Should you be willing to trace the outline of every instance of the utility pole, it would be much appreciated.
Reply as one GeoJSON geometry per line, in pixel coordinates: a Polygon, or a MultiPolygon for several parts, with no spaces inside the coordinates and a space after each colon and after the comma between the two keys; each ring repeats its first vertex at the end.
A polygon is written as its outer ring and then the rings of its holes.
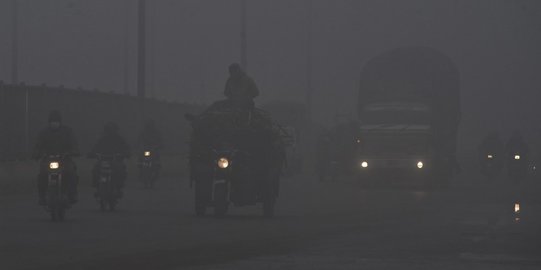
{"type": "Polygon", "coordinates": [[[19,28],[18,21],[18,5],[17,0],[12,0],[12,38],[12,57],[11,61],[12,61],[11,65],[12,73],[11,80],[13,85],[14,85],[18,84],[19,80],[18,75],[18,39],[18,32],[19,28]]]}
{"type": "Polygon", "coordinates": [[[306,91],[305,95],[306,111],[307,117],[309,121],[311,121],[312,115],[312,71],[312,32],[313,10],[313,5],[312,0],[307,0],[307,11],[306,34],[306,51],[305,49],[306,55],[306,91]]]}
{"type": "MultiPolygon", "coordinates": [[[[12,49],[11,70],[12,68],[11,80],[13,85],[19,85],[19,72],[18,68],[19,56],[19,13],[18,0],[11,0],[12,8],[12,49]]],[[[30,131],[29,122],[29,115],[30,111],[29,106],[29,92],[28,87],[24,86],[23,88],[24,92],[24,157],[28,157],[30,151],[29,140],[29,129],[30,131]]]]}
{"type": "Polygon", "coordinates": [[[149,11],[148,22],[150,29],[149,40],[150,38],[149,44],[149,61],[150,59],[149,67],[150,71],[149,78],[149,96],[153,98],[156,97],[155,88],[155,78],[156,60],[155,62],[156,54],[156,18],[157,20],[156,11],[157,5],[154,1],[150,3],[149,11]]]}
{"type": "Polygon", "coordinates": [[[137,76],[137,96],[143,99],[146,95],[145,91],[146,77],[145,79],[146,73],[146,26],[146,0],[139,0],[138,3],[138,53],[137,76]]]}
{"type": "Polygon", "coordinates": [[[129,24],[130,12],[130,8],[127,8],[130,6],[131,0],[125,0],[125,11],[124,32],[123,39],[124,37],[123,44],[123,91],[125,95],[129,95],[129,54],[128,49],[129,51],[129,24]]]}
{"type": "Polygon", "coordinates": [[[241,65],[246,72],[248,70],[247,53],[247,42],[246,21],[246,0],[240,0],[241,8],[241,28],[240,32],[241,44],[241,65]]]}

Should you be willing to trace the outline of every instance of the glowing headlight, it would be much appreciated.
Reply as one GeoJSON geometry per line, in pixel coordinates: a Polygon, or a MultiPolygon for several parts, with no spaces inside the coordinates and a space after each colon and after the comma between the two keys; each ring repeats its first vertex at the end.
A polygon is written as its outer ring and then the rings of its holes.
{"type": "Polygon", "coordinates": [[[363,168],[367,168],[368,166],[368,162],[366,161],[362,161],[361,164],[362,169],[363,168]]]}
{"type": "Polygon", "coordinates": [[[220,158],[217,162],[218,167],[222,169],[226,169],[229,165],[229,160],[226,158],[220,158]]]}
{"type": "Polygon", "coordinates": [[[420,170],[421,169],[424,167],[424,163],[421,161],[420,160],[417,164],[417,166],[420,170]]]}
{"type": "Polygon", "coordinates": [[[60,162],[50,162],[49,167],[51,169],[58,169],[60,164],[58,163],[60,162]]]}
{"type": "Polygon", "coordinates": [[[520,160],[521,158],[521,156],[519,155],[515,155],[514,158],[516,160],[520,160]]]}
{"type": "Polygon", "coordinates": [[[487,156],[488,159],[493,159],[494,157],[494,156],[490,154],[488,155],[487,156]]]}
{"type": "Polygon", "coordinates": [[[145,151],[144,154],[145,157],[147,157],[151,156],[151,152],[149,151],[145,151]]]}
{"type": "Polygon", "coordinates": [[[520,205],[517,201],[514,205],[514,211],[515,213],[519,213],[520,211],[520,205]]]}

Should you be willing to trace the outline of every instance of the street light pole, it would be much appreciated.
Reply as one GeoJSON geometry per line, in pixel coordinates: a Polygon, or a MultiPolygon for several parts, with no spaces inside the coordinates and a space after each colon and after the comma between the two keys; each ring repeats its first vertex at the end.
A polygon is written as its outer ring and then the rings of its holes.
{"type": "Polygon", "coordinates": [[[137,97],[144,98],[146,94],[145,91],[146,77],[146,37],[146,0],[139,0],[138,5],[138,55],[137,78],[137,97]]]}
{"type": "Polygon", "coordinates": [[[16,85],[19,81],[18,76],[18,26],[18,5],[17,0],[12,0],[12,38],[12,57],[11,62],[12,60],[11,67],[12,71],[11,78],[12,84],[16,85]]]}
{"type": "Polygon", "coordinates": [[[125,0],[125,18],[124,22],[123,47],[123,91],[125,95],[129,95],[129,54],[128,49],[129,51],[129,25],[130,11],[129,4],[132,0],[125,0]]]}
{"type": "Polygon", "coordinates": [[[312,54],[312,32],[313,10],[313,5],[312,0],[307,0],[307,11],[306,34],[306,93],[305,98],[306,108],[306,112],[308,120],[311,120],[312,115],[312,54]]]}
{"type": "Polygon", "coordinates": [[[248,68],[247,55],[247,42],[246,21],[246,11],[247,13],[246,6],[246,0],[241,0],[241,29],[240,33],[241,41],[241,65],[244,69],[246,72],[248,68]]]}

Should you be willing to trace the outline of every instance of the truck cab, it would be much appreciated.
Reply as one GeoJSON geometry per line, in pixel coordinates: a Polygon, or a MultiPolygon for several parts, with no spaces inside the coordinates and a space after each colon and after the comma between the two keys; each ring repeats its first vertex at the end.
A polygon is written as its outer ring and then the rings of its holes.
{"type": "Polygon", "coordinates": [[[431,108],[426,104],[410,102],[376,102],[378,103],[366,104],[360,114],[361,118],[357,142],[357,152],[358,172],[362,175],[371,175],[369,176],[396,174],[402,176],[413,176],[420,177],[426,175],[432,164],[432,129],[430,123],[431,108]]]}

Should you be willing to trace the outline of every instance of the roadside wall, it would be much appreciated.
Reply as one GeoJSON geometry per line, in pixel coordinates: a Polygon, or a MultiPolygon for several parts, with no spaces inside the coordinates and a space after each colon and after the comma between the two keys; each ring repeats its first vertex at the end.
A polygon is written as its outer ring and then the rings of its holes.
{"type": "Polygon", "coordinates": [[[0,109],[2,113],[0,117],[0,149],[2,153],[1,160],[12,160],[28,158],[36,141],[38,133],[47,123],[48,113],[53,109],[59,110],[62,114],[64,123],[72,128],[77,138],[80,149],[83,154],[89,151],[101,133],[104,124],[109,121],[115,121],[119,126],[120,132],[134,148],[139,133],[146,119],[154,119],[162,132],[166,146],[164,154],[178,155],[186,153],[190,127],[182,115],[189,112],[201,112],[203,105],[169,102],[151,99],[140,99],[133,96],[78,89],[68,89],[61,87],[14,85],[0,84],[0,109]]]}

